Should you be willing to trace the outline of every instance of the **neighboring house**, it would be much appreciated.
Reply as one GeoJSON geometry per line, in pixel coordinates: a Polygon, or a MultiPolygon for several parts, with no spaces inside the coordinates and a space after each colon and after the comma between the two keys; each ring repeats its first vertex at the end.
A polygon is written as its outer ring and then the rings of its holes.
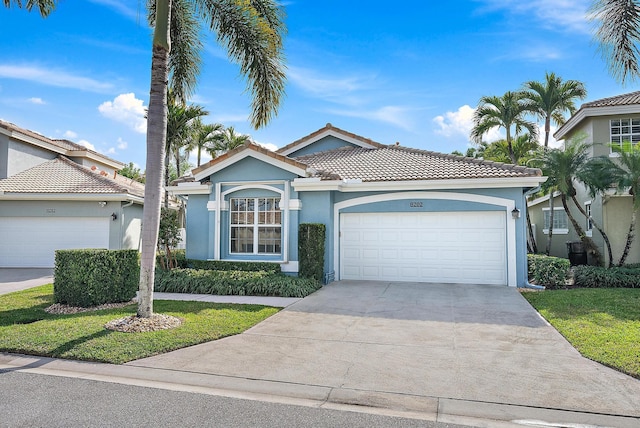
{"type": "Polygon", "coordinates": [[[105,248],[110,249],[139,248],[140,232],[144,194],[144,185],[116,174],[123,164],[86,148],[66,140],[53,140],[0,120],[0,267],[54,267],[54,250],[77,248],[105,248]]]}
{"type": "Polygon", "coordinates": [[[179,183],[170,189],[174,194],[187,196],[186,252],[188,258],[223,260],[255,260],[279,262],[284,272],[298,273],[298,226],[302,223],[323,223],[326,227],[324,280],[369,280],[488,284],[523,286],[527,280],[525,225],[525,193],[545,180],[540,170],[391,145],[387,146],[328,125],[274,152],[249,142],[193,170],[193,181],[179,183]]]}
{"type": "MultiPolygon", "coordinates": [[[[611,148],[611,143],[620,144],[624,141],[640,142],[640,91],[584,103],[576,113],[561,127],[555,132],[554,137],[558,140],[569,140],[575,137],[585,138],[585,142],[592,144],[591,153],[593,157],[606,156],[617,157],[611,148]]],[[[593,199],[582,186],[578,186],[577,198],[583,207],[604,230],[611,242],[614,263],[618,261],[625,245],[631,215],[632,199],[628,193],[620,194],[609,192],[603,197],[599,195],[593,199]]],[[[561,204],[560,197],[556,195],[553,202],[554,210],[552,245],[550,255],[567,258],[568,254],[566,242],[580,241],[561,204]]],[[[545,196],[529,202],[531,221],[535,225],[538,250],[543,252],[547,243],[550,216],[549,197],[545,196]]],[[[601,235],[585,217],[575,207],[569,200],[569,206],[572,214],[581,224],[586,232],[599,247],[605,261],[609,258],[601,235]]],[[[640,241],[636,238],[626,263],[640,263],[640,241]]]]}

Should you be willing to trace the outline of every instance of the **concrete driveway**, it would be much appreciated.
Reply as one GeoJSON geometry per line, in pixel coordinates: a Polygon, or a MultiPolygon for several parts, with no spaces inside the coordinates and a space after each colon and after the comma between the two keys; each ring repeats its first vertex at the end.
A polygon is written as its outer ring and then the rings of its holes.
{"type": "Polygon", "coordinates": [[[53,282],[53,268],[0,268],[0,295],[33,287],[46,284],[53,282]]]}
{"type": "Polygon", "coordinates": [[[419,410],[414,403],[434,403],[442,413],[511,420],[518,417],[542,418],[546,409],[556,409],[546,416],[575,423],[576,418],[572,411],[588,412],[581,422],[610,426],[624,426],[607,423],[607,414],[631,417],[629,426],[638,426],[640,414],[640,381],[583,358],[556,330],[549,326],[514,288],[492,286],[342,281],[328,286],[239,335],[128,363],[129,366],[167,369],[173,371],[220,375],[243,380],[258,380],[291,385],[328,387],[335,401],[375,405],[376,400],[414,401],[404,408],[419,410]]]}

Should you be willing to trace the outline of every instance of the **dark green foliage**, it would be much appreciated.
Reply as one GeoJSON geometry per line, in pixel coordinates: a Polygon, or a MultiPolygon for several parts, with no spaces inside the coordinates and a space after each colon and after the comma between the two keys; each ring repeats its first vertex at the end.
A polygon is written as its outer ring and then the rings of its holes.
{"type": "Polygon", "coordinates": [[[640,268],[631,266],[606,268],[594,266],[575,266],[574,271],[575,285],[580,287],[597,288],[640,288],[640,268]]]}
{"type": "Polygon", "coordinates": [[[186,259],[182,260],[179,260],[179,267],[206,270],[229,271],[243,271],[247,272],[256,271],[262,271],[272,273],[280,273],[281,271],[280,264],[272,262],[230,261],[214,260],[205,260],[186,259]]]}
{"type": "Polygon", "coordinates": [[[164,269],[171,269],[177,267],[177,261],[173,253],[174,249],[181,242],[180,230],[179,213],[178,211],[162,208],[161,213],[158,237],[158,247],[160,256],[157,260],[160,262],[160,266],[164,269]]]}
{"type": "Polygon", "coordinates": [[[108,303],[113,303],[129,301],[135,296],[138,289],[139,275],[138,250],[121,250],[83,249],[81,250],[57,250],[55,254],[54,285],[54,299],[56,303],[68,304],[74,306],[88,307],[108,303]]]}
{"type": "Polygon", "coordinates": [[[542,285],[550,289],[566,287],[565,286],[570,274],[570,263],[568,259],[561,258],[537,254],[528,254],[528,273],[529,279],[539,285],[542,285]]]}
{"type": "Polygon", "coordinates": [[[299,225],[299,229],[298,240],[299,244],[298,248],[299,260],[299,276],[303,278],[309,278],[320,282],[323,280],[324,268],[325,238],[326,228],[325,224],[309,223],[304,223],[299,225]]]}
{"type": "Polygon", "coordinates": [[[277,273],[265,271],[249,271],[229,270],[225,271],[201,269],[174,269],[170,271],[157,270],[155,277],[155,292],[168,292],[221,295],[246,295],[292,297],[303,297],[312,293],[320,288],[320,284],[314,280],[292,277],[277,273]]]}

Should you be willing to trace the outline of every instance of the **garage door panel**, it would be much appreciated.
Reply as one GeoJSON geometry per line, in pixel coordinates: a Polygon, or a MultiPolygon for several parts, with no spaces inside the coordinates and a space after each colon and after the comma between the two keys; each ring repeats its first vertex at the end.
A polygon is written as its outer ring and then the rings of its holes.
{"type": "Polygon", "coordinates": [[[506,236],[504,212],[475,212],[415,213],[347,213],[341,215],[341,278],[346,279],[369,279],[464,283],[506,284],[506,236]]]}
{"type": "Polygon", "coordinates": [[[6,217],[0,219],[0,234],[3,238],[0,248],[0,267],[54,267],[55,250],[62,249],[101,248],[109,248],[109,218],[71,217],[51,217],[47,218],[37,217],[6,217]]]}

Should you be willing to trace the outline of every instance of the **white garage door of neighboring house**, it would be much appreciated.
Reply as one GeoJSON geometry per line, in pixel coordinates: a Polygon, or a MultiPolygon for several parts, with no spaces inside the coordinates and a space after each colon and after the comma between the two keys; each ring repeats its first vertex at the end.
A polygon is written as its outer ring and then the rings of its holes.
{"type": "Polygon", "coordinates": [[[340,279],[485,284],[507,285],[507,267],[505,213],[501,211],[481,211],[477,212],[370,213],[341,213],[340,258],[340,279]]]}
{"type": "Polygon", "coordinates": [[[21,218],[11,217],[0,218],[0,267],[53,267],[55,250],[60,249],[109,248],[109,218],[65,217],[25,217],[21,218]]]}

